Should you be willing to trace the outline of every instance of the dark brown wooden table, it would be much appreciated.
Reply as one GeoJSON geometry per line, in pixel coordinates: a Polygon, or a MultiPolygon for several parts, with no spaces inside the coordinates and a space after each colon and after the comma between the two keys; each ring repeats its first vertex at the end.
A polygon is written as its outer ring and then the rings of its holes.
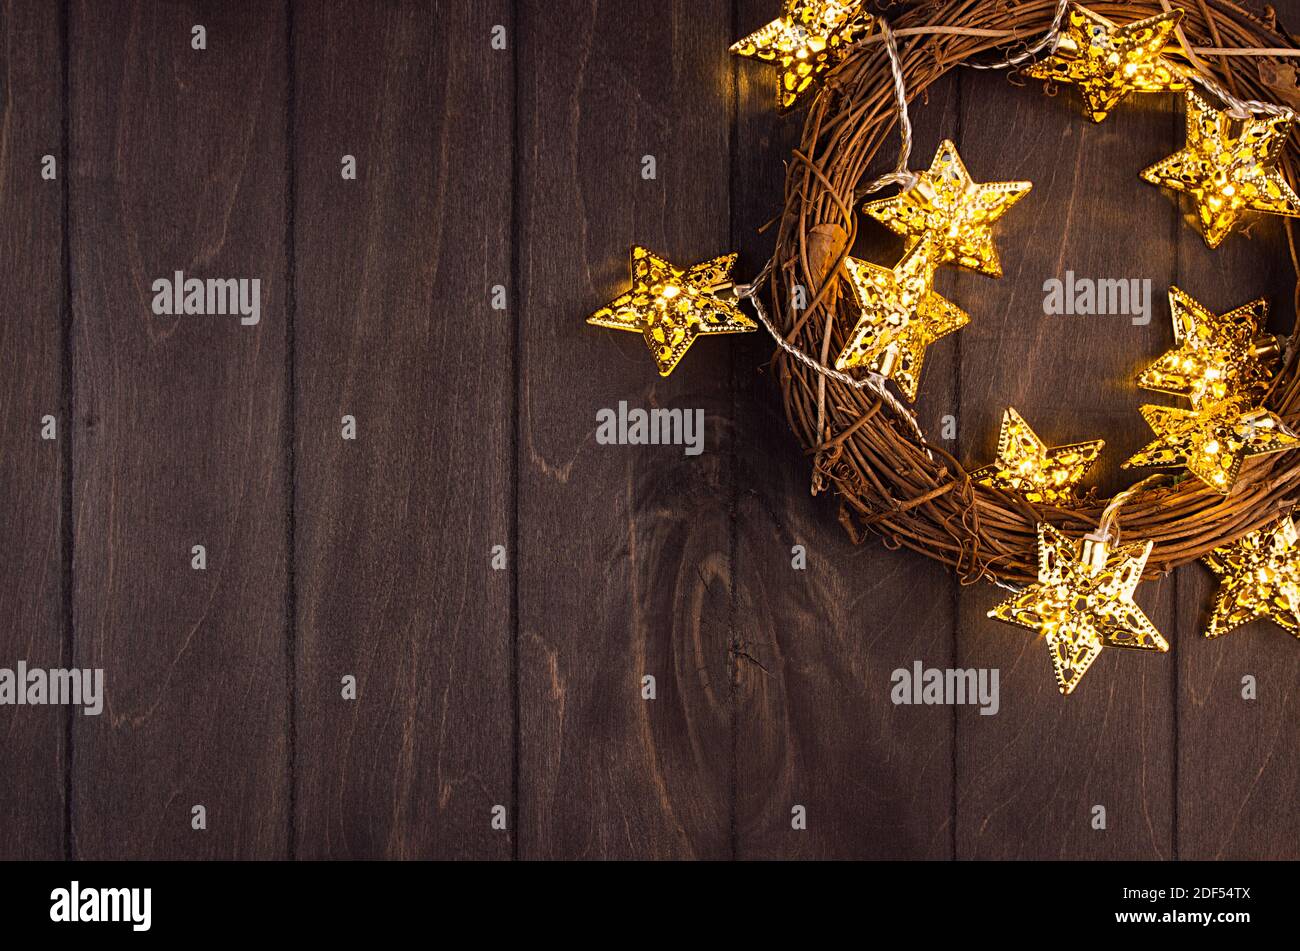
{"type": "MultiPolygon", "coordinates": [[[[1058,696],[1043,643],[983,617],[1001,592],[961,585],[924,557],[846,540],[832,498],[809,496],[809,464],[786,427],[762,334],[703,341],[662,381],[637,336],[586,327],[584,317],[625,287],[628,247],[641,242],[687,263],[737,247],[742,278],[760,267],[802,114],[774,115],[772,70],[728,56],[728,43],[774,16],[778,0],[596,2],[6,2],[0,3],[0,488],[0,663],[105,668],[103,715],[50,706],[0,708],[0,856],[31,858],[813,858],[1293,858],[1300,854],[1300,643],[1264,622],[1210,643],[1200,636],[1214,580],[1198,565],[1140,589],[1138,599],[1174,645],[1168,656],[1105,652],[1071,698],[1058,696]],[[151,282],[174,273],[262,280],[262,321],[153,315],[151,282]],[[1000,669],[1000,711],[892,704],[890,674],[914,663],[1000,669]],[[706,451],[596,444],[596,412],[619,405],[705,409],[706,451]],[[57,417],[58,439],[38,438],[44,415],[57,417]],[[807,570],[792,569],[792,546],[806,546],[807,570]],[[1258,679],[1258,699],[1240,698],[1245,675],[1258,679]],[[40,177],[45,154],[56,156],[58,179],[40,177]],[[191,48],[193,25],[206,27],[207,49],[191,48]],[[357,439],[341,439],[343,416],[356,417],[357,439]],[[356,180],[341,177],[343,156],[356,156],[356,180]]],[[[1171,199],[1136,174],[1181,144],[1181,110],[1173,97],[1143,97],[1093,127],[1068,89],[1052,99],[1000,76],[960,72],[914,106],[918,169],[952,136],[978,180],[1030,179],[1036,186],[1000,227],[1003,280],[945,269],[940,289],[975,315],[969,327],[932,348],[918,409],[930,432],[954,415],[953,453],[973,463],[991,458],[1002,409],[1014,404],[1050,442],[1106,438],[1096,483],[1109,492],[1129,482],[1117,464],[1148,439],[1133,374],[1172,343],[1165,289],[1174,282],[1220,311],[1267,293],[1280,329],[1292,325],[1294,277],[1277,218],[1210,252],[1171,199]],[[1157,295],[1150,325],[1115,317],[1044,317],[1043,282],[1069,271],[1092,278],[1151,278],[1157,295]]],[[[860,256],[896,259],[902,243],[867,225],[860,256]]]]}

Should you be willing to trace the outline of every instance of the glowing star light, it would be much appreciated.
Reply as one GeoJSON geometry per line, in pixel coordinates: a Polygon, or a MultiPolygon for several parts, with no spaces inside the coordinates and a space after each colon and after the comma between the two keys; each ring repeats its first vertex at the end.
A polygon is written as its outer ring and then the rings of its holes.
{"type": "Polygon", "coordinates": [[[1271,527],[1252,532],[1231,545],[1216,549],[1202,560],[1222,579],[1210,623],[1205,633],[1211,639],[1258,618],[1268,618],[1300,638],[1300,548],[1297,529],[1290,516],[1271,527]]]}
{"type": "Polygon", "coordinates": [[[1065,695],[1071,693],[1104,647],[1113,647],[1166,652],[1170,646],[1132,598],[1152,548],[1153,542],[1110,549],[1103,540],[1090,536],[1076,543],[1048,524],[1038,524],[1038,581],[989,611],[987,616],[1040,633],[1048,643],[1060,692],[1065,695]]]}
{"type": "Polygon", "coordinates": [[[865,368],[894,380],[909,400],[915,400],[926,347],[968,323],[969,315],[933,291],[933,277],[936,265],[931,256],[932,240],[928,235],[903,256],[902,261],[892,270],[852,258],[846,259],[846,266],[861,313],[848,344],[836,360],[836,369],[865,368]]]}
{"type": "Polygon", "coordinates": [[[1195,407],[1205,400],[1218,401],[1232,395],[1253,398],[1262,396],[1277,369],[1280,351],[1277,338],[1264,332],[1269,310],[1268,300],[1261,298],[1221,315],[1216,315],[1177,287],[1172,287],[1169,294],[1177,348],[1166,353],[1139,376],[1138,385],[1146,389],[1187,397],[1195,407]]]}
{"type": "Polygon", "coordinates": [[[1101,122],[1118,103],[1130,93],[1151,93],[1187,89],[1187,83],[1175,64],[1161,55],[1183,15],[1180,9],[1120,26],[1076,4],[1071,4],[1062,37],[1052,56],[1026,70],[1029,76],[1078,86],[1084,98],[1086,110],[1094,122],[1101,122]]]}
{"type": "Polygon", "coordinates": [[[1191,410],[1153,405],[1142,406],[1141,412],[1158,437],[1123,464],[1123,468],[1142,467],[1183,467],[1220,494],[1229,494],[1245,457],[1297,449],[1300,441],[1275,414],[1236,396],[1220,401],[1205,401],[1191,410]]]}
{"type": "Polygon", "coordinates": [[[730,277],[737,255],[732,252],[684,269],[642,247],[633,247],[631,256],[632,288],[589,317],[588,323],[609,328],[639,332],[653,355],[661,376],[668,376],[698,336],[755,331],[758,325],[741,311],[737,300],[720,297],[718,293],[733,286],[730,277]]]}
{"type": "Polygon", "coordinates": [[[1142,172],[1142,178],[1154,184],[1190,194],[1196,203],[1205,241],[1216,248],[1250,210],[1300,218],[1300,199],[1275,167],[1296,116],[1289,109],[1278,115],[1252,115],[1243,118],[1216,109],[1194,92],[1187,92],[1186,148],[1142,172]]]}
{"type": "Polygon", "coordinates": [[[1000,278],[1002,271],[992,237],[991,225],[1033,187],[1029,181],[974,183],[952,141],[943,141],[929,170],[918,175],[916,184],[895,197],[871,202],[862,207],[865,212],[897,233],[918,241],[928,233],[934,237],[934,258],[939,265],[953,260],[961,266],[1000,278]]]}
{"type": "Polygon", "coordinates": [[[846,56],[850,46],[869,32],[874,18],[862,8],[861,0],[845,2],[838,0],[786,0],[783,15],[732,45],[730,51],[735,54],[778,63],[781,69],[777,103],[781,112],[790,109],[801,94],[811,87],[822,74],[834,68],[846,56]]]}
{"type": "Polygon", "coordinates": [[[1014,408],[1008,408],[1003,416],[996,462],[972,472],[971,477],[976,483],[1021,493],[1029,502],[1057,504],[1073,500],[1076,486],[1101,452],[1105,441],[1097,440],[1049,449],[1014,408]]]}

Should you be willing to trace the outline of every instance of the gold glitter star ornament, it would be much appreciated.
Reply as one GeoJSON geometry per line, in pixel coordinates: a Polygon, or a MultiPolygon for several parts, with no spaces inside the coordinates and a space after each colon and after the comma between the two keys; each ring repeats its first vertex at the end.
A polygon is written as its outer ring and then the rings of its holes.
{"type": "Polygon", "coordinates": [[[874,18],[863,9],[865,3],[839,0],[786,0],[781,16],[733,44],[729,49],[735,54],[777,63],[781,70],[778,91],[778,105],[780,112],[792,108],[800,95],[812,87],[821,76],[835,67],[846,57],[851,46],[869,33],[874,18]]]}
{"type": "Polygon", "coordinates": [[[1210,623],[1205,633],[1208,638],[1217,637],[1255,619],[1266,618],[1275,622],[1293,635],[1300,637],[1300,534],[1290,516],[1271,527],[1250,533],[1231,545],[1216,549],[1202,559],[1221,579],[1210,623]]]}
{"type": "Polygon", "coordinates": [[[1162,55],[1182,17],[1182,10],[1175,10],[1121,26],[1073,2],[1068,8],[1066,23],[1053,56],[1026,69],[1028,76],[1079,86],[1087,112],[1094,122],[1101,122],[1120,101],[1131,93],[1152,93],[1187,89],[1187,83],[1178,66],[1162,55]]]}
{"type": "Polygon", "coordinates": [[[1288,109],[1277,115],[1234,116],[1230,111],[1216,109],[1193,91],[1187,92],[1186,148],[1142,172],[1142,177],[1150,183],[1190,194],[1196,205],[1205,240],[1210,247],[1217,247],[1237,226],[1244,215],[1251,210],[1300,218],[1300,200],[1276,166],[1296,116],[1288,109]]]}
{"type": "Polygon", "coordinates": [[[892,270],[852,258],[846,259],[846,270],[861,312],[849,342],[836,360],[836,370],[864,368],[894,380],[908,400],[915,400],[926,348],[942,337],[969,323],[969,315],[933,291],[933,278],[936,267],[932,254],[932,239],[928,235],[904,255],[902,261],[892,270]]]}
{"type": "Polygon", "coordinates": [[[1014,408],[1008,408],[1003,416],[996,462],[969,474],[976,483],[1021,493],[1029,502],[1037,503],[1060,504],[1074,499],[1076,486],[1104,448],[1104,441],[1097,440],[1049,449],[1014,408]]]}
{"type": "Polygon", "coordinates": [[[1139,376],[1138,385],[1147,389],[1185,397],[1195,406],[1206,400],[1222,400],[1231,395],[1253,398],[1263,397],[1281,359],[1277,337],[1264,332],[1269,312],[1268,300],[1261,298],[1221,315],[1216,315],[1177,287],[1172,287],[1169,294],[1177,348],[1166,353],[1139,376]]]}
{"type": "Polygon", "coordinates": [[[661,376],[668,376],[698,336],[755,331],[758,325],[740,310],[738,299],[719,295],[733,286],[730,274],[737,257],[735,253],[720,256],[687,268],[680,268],[643,247],[635,246],[631,254],[632,288],[590,316],[587,322],[599,326],[641,333],[656,362],[661,376]]]}
{"type": "Polygon", "coordinates": [[[1038,580],[988,612],[989,617],[1039,633],[1047,640],[1059,689],[1064,696],[1072,692],[1104,647],[1167,652],[1170,646],[1132,598],[1154,543],[1109,548],[1105,541],[1090,535],[1076,543],[1054,528],[1041,522],[1038,526],[1038,580]]]}
{"type": "Polygon", "coordinates": [[[929,170],[918,174],[916,184],[893,198],[869,202],[862,208],[866,213],[911,241],[918,241],[928,233],[935,239],[933,255],[938,265],[953,261],[960,265],[999,278],[1003,273],[992,238],[991,226],[1032,188],[1032,183],[1022,181],[979,183],[973,181],[953,142],[945,140],[940,146],[929,170]]]}
{"type": "Polygon", "coordinates": [[[1158,437],[1124,463],[1122,468],[1145,467],[1182,467],[1220,494],[1229,494],[1245,459],[1252,456],[1280,452],[1300,447],[1300,439],[1272,412],[1239,396],[1217,401],[1205,401],[1190,410],[1156,405],[1144,405],[1140,411],[1158,437]]]}

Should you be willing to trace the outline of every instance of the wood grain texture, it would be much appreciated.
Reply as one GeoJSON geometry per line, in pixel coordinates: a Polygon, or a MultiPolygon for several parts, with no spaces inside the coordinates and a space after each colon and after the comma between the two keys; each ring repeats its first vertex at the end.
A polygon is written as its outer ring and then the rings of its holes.
{"type": "MultiPolygon", "coordinates": [[[[1179,634],[1177,649],[1178,731],[1178,853],[1184,859],[1295,859],[1300,848],[1300,815],[1294,807],[1300,788],[1300,642],[1270,621],[1257,621],[1210,641],[1204,638],[1217,587],[1217,578],[1202,564],[1182,568],[1177,575],[1179,634]],[[1242,699],[1242,678],[1249,675],[1257,681],[1257,700],[1242,699]]],[[[1261,296],[1270,298],[1270,327],[1277,332],[1289,332],[1295,322],[1294,275],[1286,252],[1287,240],[1281,218],[1257,215],[1244,233],[1230,236],[1218,249],[1208,249],[1194,226],[1184,223],[1178,233],[1179,286],[1219,313],[1261,296]]]]}
{"type": "Polygon", "coordinates": [[[511,538],[512,322],[517,316],[490,308],[490,288],[510,285],[512,55],[488,48],[492,25],[509,23],[509,3],[396,4],[309,2],[295,10],[297,206],[297,569],[300,645],[296,799],[298,854],[305,858],[508,858],[514,832],[491,829],[492,806],[512,807],[510,572],[490,566],[494,544],[515,552],[511,538]],[[358,700],[341,700],[341,677],[357,677],[358,700]],[[357,180],[341,179],[341,156],[357,157],[357,180]],[[344,413],[357,420],[356,442],[340,438],[344,413]]]}
{"type": "Polygon", "coordinates": [[[522,857],[725,857],[730,854],[730,767],[728,635],[732,408],[727,337],[699,340],[670,378],[661,380],[640,337],[586,326],[585,317],[628,286],[628,249],[640,242],[686,265],[728,251],[728,155],[730,64],[719,52],[730,42],[728,6],[719,1],[634,4],[563,2],[520,6],[519,161],[521,319],[519,558],[521,742],[520,819],[522,857]],[[596,412],[622,402],[640,408],[677,407],[706,413],[704,453],[688,458],[681,447],[597,445],[596,412]],[[640,699],[644,675],[656,677],[657,700],[640,699]],[[641,178],[644,155],[656,156],[657,179],[641,178]]]}
{"type": "MultiPolygon", "coordinates": [[[[855,549],[839,524],[835,496],[809,497],[810,461],[799,449],[780,403],[779,387],[766,366],[772,340],[765,334],[737,350],[738,540],[736,577],[740,588],[734,625],[736,681],[738,856],[744,858],[945,858],[951,855],[952,709],[941,707],[895,706],[890,699],[892,672],[921,660],[927,667],[951,665],[954,582],[941,567],[913,553],[889,550],[876,538],[855,549]],[[807,830],[792,829],[792,809],[799,804],[807,810],[807,830]],[[793,545],[806,548],[807,569],[793,569],[793,545]]],[[[766,65],[739,63],[735,220],[752,274],[771,252],[772,236],[752,232],[778,211],[784,186],[783,161],[797,145],[804,113],[776,118],[772,108],[777,71],[766,65]]],[[[931,349],[925,376],[923,414],[932,433],[953,399],[955,338],[931,349]]],[[[950,135],[956,119],[955,83],[946,82],[932,94],[916,144],[917,161],[933,152],[941,136],[950,135]]],[[[889,264],[901,256],[902,241],[863,217],[854,256],[889,264]]],[[[771,18],[771,4],[755,0],[741,4],[737,36],[771,18]]]]}
{"type": "MultiPolygon", "coordinates": [[[[726,55],[729,42],[775,16],[778,0],[514,3],[429,0],[146,3],[70,0],[66,95],[59,4],[0,0],[0,482],[9,504],[0,524],[0,662],[106,667],[106,710],[98,719],[61,707],[0,708],[0,858],[903,858],[1295,858],[1300,837],[1296,642],[1267,622],[1207,642],[1201,635],[1216,582],[1200,565],[1140,589],[1136,598],[1172,643],[1171,655],[1105,651],[1072,697],[1058,695],[1042,641],[984,616],[1004,593],[988,584],[964,588],[933,562],[874,540],[855,549],[838,525],[834,496],[809,497],[809,464],[784,419],[767,333],[701,340],[665,380],[637,335],[587,327],[585,317],[628,285],[628,248],[641,242],[685,265],[738,248],[740,281],[762,266],[804,113],[774,114],[774,68],[726,55]],[[152,280],[174,273],[262,279],[262,320],[151,314],[152,280]],[[892,704],[891,673],[914,663],[999,669],[1000,712],[892,704]],[[705,449],[597,444],[596,413],[629,407],[704,410],[705,449]],[[38,439],[43,414],[60,415],[58,443],[38,439]],[[39,179],[43,154],[60,156],[60,182],[39,179]],[[192,805],[207,807],[208,831],[191,830],[192,805]],[[357,156],[357,181],[340,178],[342,155],[357,156]],[[207,546],[207,571],[190,568],[192,545],[207,546]],[[358,700],[340,698],[343,675],[358,677],[358,700]],[[207,27],[208,50],[190,48],[193,24],[207,27]],[[340,438],[342,415],[356,416],[358,439],[340,438]],[[1240,699],[1244,675],[1258,679],[1258,700],[1240,699]],[[1092,806],[1107,807],[1107,831],[1091,829],[1092,806]],[[792,806],[807,808],[807,831],[791,829],[792,806]],[[493,286],[507,288],[508,310],[491,309],[493,286]],[[507,831],[491,829],[496,804],[507,806],[507,831]],[[506,27],[506,50],[490,48],[494,26],[506,27]]],[[[938,289],[973,314],[971,326],[931,347],[917,411],[932,436],[955,416],[954,453],[973,466],[992,457],[1002,410],[1013,404],[1051,444],[1104,436],[1108,446],[1090,483],[1108,494],[1136,478],[1117,465],[1149,439],[1134,374],[1173,342],[1165,291],[1172,282],[1220,310],[1268,293],[1277,330],[1293,325],[1293,280],[1281,223],[1267,218],[1210,252],[1170,196],[1138,180],[1139,170],[1182,145],[1181,108],[1172,97],[1131,99],[1099,126],[1081,116],[1076,94],[965,71],[943,80],[913,107],[917,170],[952,136],[977,181],[1030,178],[1036,187],[998,226],[1002,281],[944,268],[938,289]],[[1149,277],[1152,318],[1043,315],[1044,280],[1149,277]]],[[[856,256],[897,261],[903,243],[862,217],[856,256]]]]}
{"type": "MultiPolygon", "coordinates": [[[[1050,446],[1103,437],[1108,445],[1086,481],[1108,494],[1142,476],[1117,467],[1150,438],[1137,407],[1148,400],[1132,383],[1137,372],[1170,345],[1169,324],[1161,299],[1174,268],[1175,221],[1165,198],[1138,178],[1139,171],[1170,151],[1174,102],[1157,96],[1131,100],[1098,126],[1084,118],[1070,88],[1048,99],[1037,82],[1016,90],[1001,76],[962,75],[961,151],[976,181],[1029,179],[1035,188],[1001,221],[997,237],[1006,275],[996,282],[977,275],[958,275],[954,295],[972,314],[972,323],[961,332],[959,442],[968,467],[993,459],[1002,410],[1013,405],[1050,446]],[[1044,315],[1044,283],[1069,271],[1087,279],[1151,278],[1154,298],[1150,323],[1136,326],[1128,316],[1044,315]]],[[[959,615],[960,666],[1000,668],[1001,711],[985,717],[972,707],[957,711],[957,857],[962,858],[1170,858],[1173,850],[1173,656],[1147,652],[1104,650],[1071,696],[1059,696],[1043,639],[984,616],[1006,593],[984,584],[962,592],[959,615]],[[1095,804],[1106,807],[1106,831],[1090,826],[1095,804]]],[[[1173,584],[1143,584],[1135,599],[1174,644],[1173,584]]]]}
{"type": "MultiPolygon", "coordinates": [[[[63,498],[65,445],[69,423],[63,405],[62,183],[66,170],[62,153],[61,50],[59,18],[38,0],[15,0],[0,5],[0,270],[0,470],[6,508],[0,530],[0,667],[13,669],[20,660],[41,668],[65,666],[63,498]],[[59,440],[41,440],[42,416],[56,417],[59,440]],[[42,155],[57,157],[59,180],[42,179],[42,155]]],[[[25,706],[0,709],[0,859],[51,859],[63,856],[67,709],[53,706],[25,706]]]]}
{"type": "Polygon", "coordinates": [[[77,665],[105,668],[107,703],[101,718],[77,718],[74,735],[74,855],[85,858],[269,858],[287,855],[289,799],[286,656],[286,567],[285,130],[285,25],[283,5],[257,2],[168,5],[89,1],[71,5],[72,249],[75,388],[75,620],[77,665]],[[195,277],[260,278],[262,314],[257,326],[241,326],[237,317],[152,315],[152,281],[178,270],[195,277]],[[191,545],[207,546],[207,570],[191,569],[191,545]],[[191,49],[191,26],[207,28],[207,51],[191,49]],[[191,830],[191,807],[207,809],[207,831],[191,830]]]}

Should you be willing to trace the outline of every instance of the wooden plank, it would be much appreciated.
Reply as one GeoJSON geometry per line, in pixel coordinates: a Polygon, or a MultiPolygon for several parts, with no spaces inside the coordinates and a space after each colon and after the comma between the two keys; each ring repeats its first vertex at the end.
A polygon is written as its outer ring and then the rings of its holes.
{"type": "MultiPolygon", "coordinates": [[[[1177,708],[1178,712],[1178,856],[1185,859],[1294,859],[1300,838],[1300,816],[1290,805],[1300,793],[1300,739],[1294,726],[1300,719],[1300,644],[1289,634],[1269,621],[1257,621],[1211,641],[1204,637],[1218,583],[1209,569],[1199,564],[1182,568],[1178,574],[1177,708]],[[1243,677],[1255,678],[1258,699],[1243,699],[1243,677]]],[[[1209,249],[1193,224],[1181,224],[1178,234],[1179,286],[1219,313],[1259,297],[1271,299],[1271,327],[1275,332],[1289,333],[1294,323],[1295,273],[1290,262],[1282,219],[1257,215],[1244,234],[1230,236],[1218,249],[1209,249]]],[[[1183,132],[1180,120],[1174,147],[1181,147],[1183,132]]]]}
{"type": "MultiPolygon", "coordinates": [[[[974,466],[993,459],[1002,411],[1014,405],[1049,446],[1100,437],[1108,443],[1086,485],[1099,485],[1106,495],[1139,478],[1118,465],[1150,438],[1137,406],[1148,401],[1132,382],[1137,371],[1166,348],[1168,329],[1162,291],[1174,269],[1173,216],[1167,199],[1138,179],[1138,171],[1168,152],[1174,97],[1132,98],[1098,126],[1083,116],[1073,89],[1045,99],[1037,83],[1018,90],[1000,76],[965,74],[961,151],[976,180],[1030,179],[1035,188],[1001,223],[998,239],[1006,274],[1000,281],[961,274],[955,295],[974,317],[962,335],[959,431],[962,459],[974,466]],[[1137,325],[1127,316],[1046,316],[1043,284],[1069,271],[1084,279],[1150,278],[1154,296],[1150,323],[1137,325]]],[[[1001,710],[995,717],[964,707],[957,713],[957,857],[962,858],[1169,858],[1172,853],[1173,726],[1172,699],[1173,656],[1105,650],[1071,696],[1059,696],[1043,639],[984,616],[1006,593],[985,584],[962,593],[959,614],[959,659],[962,666],[1000,668],[1001,710]],[[1106,807],[1106,830],[1093,829],[1093,806],[1106,807]]],[[[1173,584],[1169,580],[1141,586],[1135,599],[1173,643],[1173,584]]]]}
{"type": "Polygon", "coordinates": [[[628,248],[640,242],[686,265],[728,251],[729,5],[716,0],[663,0],[616,8],[565,2],[520,6],[519,272],[522,309],[519,419],[520,855],[524,857],[724,857],[730,854],[730,697],[728,646],[732,410],[729,371],[734,336],[698,341],[670,378],[661,380],[639,336],[586,326],[585,317],[628,287],[628,248]],[[706,414],[703,454],[688,457],[681,446],[600,445],[594,440],[598,410],[616,410],[622,400],[632,408],[674,407],[706,414]],[[656,677],[656,700],[642,700],[642,677],[656,677]],[[657,178],[642,179],[643,156],[655,157],[657,178]]]}
{"type": "Polygon", "coordinates": [[[491,567],[493,545],[511,550],[512,315],[491,309],[490,288],[510,282],[512,55],[489,47],[492,26],[509,23],[509,3],[343,4],[316,0],[295,7],[297,206],[297,567],[300,656],[296,794],[298,854],[305,858],[508,858],[514,832],[492,830],[492,806],[512,807],[511,571],[491,567]],[[357,700],[342,700],[341,677],[356,677],[357,700]],[[341,438],[342,416],[356,418],[356,441],[341,438]],[[357,159],[356,180],[341,176],[344,155],[357,159]]]}
{"type": "MultiPolygon", "coordinates": [[[[64,522],[62,505],[69,420],[65,412],[63,358],[63,233],[62,194],[64,177],[61,25],[57,10],[35,0],[11,0],[0,5],[0,86],[5,92],[0,119],[0,295],[0,359],[7,371],[0,375],[0,483],[6,490],[6,515],[0,522],[0,612],[0,666],[13,671],[21,661],[34,668],[58,668],[67,665],[64,623],[64,522]],[[58,440],[41,439],[42,417],[56,418],[58,440]],[[42,178],[42,156],[56,157],[59,179],[42,178]]],[[[3,707],[0,719],[0,859],[54,859],[64,855],[66,756],[66,723],[81,710],[56,706],[3,707]]]]}
{"type": "Polygon", "coordinates": [[[105,715],[76,720],[74,735],[74,854],[82,858],[269,858],[287,855],[289,823],[286,573],[287,550],[285,156],[286,29],[282,5],[257,2],[209,3],[196,7],[83,0],[72,5],[70,26],[75,407],[75,616],[77,664],[105,668],[105,715]],[[259,279],[261,311],[257,325],[243,326],[239,316],[154,316],[152,283],[177,271],[189,277],[259,279]],[[192,569],[193,545],[206,545],[207,570],[192,569]],[[206,27],[207,50],[192,49],[192,26],[206,27]],[[193,806],[206,807],[206,831],[192,828],[193,806]]]}
{"type": "MultiPolygon", "coordinates": [[[[836,496],[809,497],[810,464],[787,423],[776,378],[766,370],[773,343],[765,333],[737,352],[738,540],[734,659],[736,684],[738,855],[745,858],[945,858],[951,856],[952,710],[943,707],[895,706],[890,700],[892,672],[921,660],[925,666],[950,667],[953,650],[952,611],[955,581],[939,566],[912,552],[888,550],[877,537],[856,549],[838,522],[836,496]],[[808,568],[794,569],[793,545],[805,547],[808,568]],[[792,828],[794,806],[806,809],[807,829],[792,828]]],[[[797,144],[805,112],[778,118],[772,107],[775,70],[748,63],[740,65],[734,220],[751,274],[771,253],[774,235],[757,236],[756,229],[779,211],[784,189],[783,163],[797,144]]],[[[938,434],[940,417],[952,411],[956,388],[956,337],[939,342],[929,353],[918,409],[928,432],[938,434]]],[[[934,87],[917,130],[914,164],[926,167],[941,138],[952,134],[958,112],[954,81],[934,87]]],[[[863,216],[854,256],[891,265],[902,255],[902,241],[863,216]]],[[[771,19],[773,5],[763,0],[741,3],[737,36],[771,19]]],[[[891,138],[878,164],[882,170],[895,161],[897,142],[891,138]]]]}

